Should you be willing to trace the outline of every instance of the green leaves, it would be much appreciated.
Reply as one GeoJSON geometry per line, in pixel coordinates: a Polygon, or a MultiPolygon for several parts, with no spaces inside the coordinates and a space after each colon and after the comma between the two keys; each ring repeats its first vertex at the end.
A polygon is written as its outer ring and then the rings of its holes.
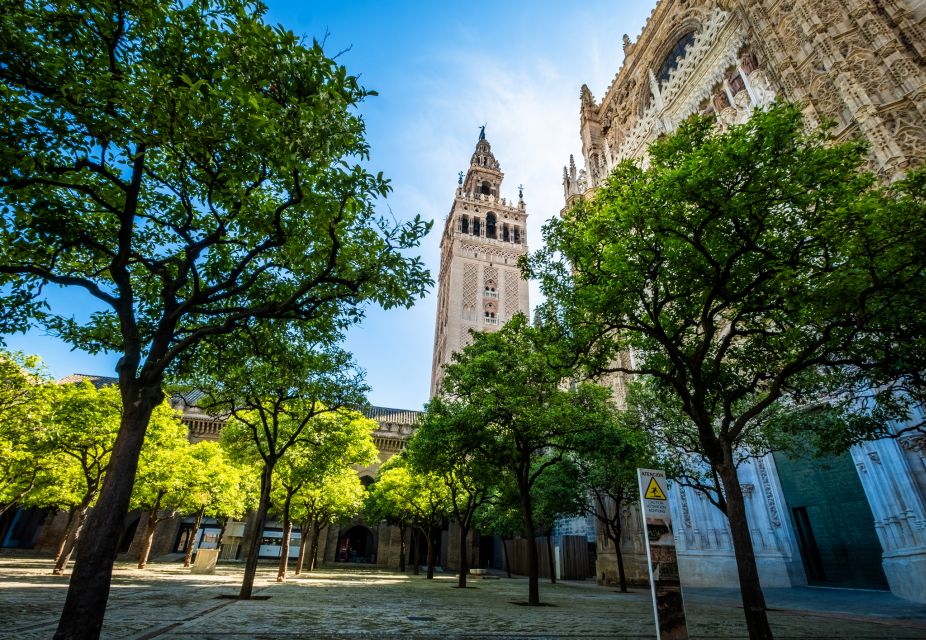
{"type": "Polygon", "coordinates": [[[35,493],[52,484],[50,471],[54,466],[54,455],[49,446],[45,430],[49,421],[48,400],[51,388],[36,357],[2,351],[0,355],[0,514],[22,503],[32,504],[31,499],[35,493]]]}
{"type": "Polygon", "coordinates": [[[544,230],[550,246],[527,262],[529,275],[539,277],[553,309],[547,313],[566,322],[589,371],[620,371],[651,376],[654,389],[687,419],[701,450],[714,464],[721,461],[721,449],[768,450],[770,433],[762,412],[795,410],[849,391],[843,379],[825,372],[862,360],[856,348],[882,320],[895,291],[922,272],[922,258],[910,259],[923,236],[922,202],[914,204],[897,190],[876,189],[873,175],[862,171],[866,147],[860,142],[833,143],[825,130],[806,132],[799,108],[777,104],[766,111],[757,111],[746,124],[719,131],[705,118],[693,118],[651,147],[647,169],[629,161],[620,164],[591,201],[581,202],[562,220],[551,221],[544,230]],[[915,209],[921,215],[907,217],[907,238],[892,235],[884,218],[915,209]],[[624,355],[630,349],[634,364],[624,355]]]}
{"type": "Polygon", "coordinates": [[[449,515],[452,509],[450,491],[438,474],[414,468],[402,453],[391,458],[382,466],[375,482],[370,486],[364,512],[373,521],[385,520],[398,525],[412,525],[423,529],[435,526],[440,523],[441,519],[449,515]]]}
{"type": "Polygon", "coordinates": [[[78,348],[125,352],[127,366],[157,378],[185,351],[207,336],[233,332],[256,317],[314,322],[320,318],[340,327],[359,321],[365,299],[387,307],[412,304],[431,283],[420,259],[401,253],[416,246],[431,225],[417,218],[407,224],[384,221],[375,215],[373,203],[388,192],[388,180],[355,164],[369,155],[357,106],[371,93],[315,43],[309,45],[289,31],[263,23],[266,6],[238,0],[152,1],[130,6],[106,0],[75,10],[65,3],[23,3],[0,20],[0,36],[7,45],[0,54],[0,160],[8,170],[0,182],[0,284],[3,288],[4,326],[13,331],[33,319],[78,348]],[[41,309],[48,283],[81,289],[91,297],[93,320],[85,325],[73,322],[67,309],[41,309]]]}

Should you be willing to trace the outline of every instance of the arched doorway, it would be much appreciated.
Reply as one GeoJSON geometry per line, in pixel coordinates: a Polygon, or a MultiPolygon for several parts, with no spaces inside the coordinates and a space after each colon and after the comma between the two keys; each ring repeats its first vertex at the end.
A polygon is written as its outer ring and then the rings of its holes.
{"type": "Polygon", "coordinates": [[[374,536],[371,530],[362,525],[357,525],[341,531],[338,537],[338,541],[335,562],[374,563],[376,550],[374,536]]]}

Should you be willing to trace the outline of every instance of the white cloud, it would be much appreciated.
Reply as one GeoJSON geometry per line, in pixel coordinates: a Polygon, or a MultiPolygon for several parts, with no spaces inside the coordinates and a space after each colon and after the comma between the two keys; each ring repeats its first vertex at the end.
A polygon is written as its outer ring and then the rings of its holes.
{"type": "MultiPolygon", "coordinates": [[[[406,73],[401,86],[394,85],[378,99],[386,102],[388,130],[371,126],[371,140],[376,156],[388,162],[383,168],[394,181],[395,191],[388,202],[404,219],[417,212],[435,220],[435,228],[420,251],[436,279],[439,265],[439,239],[452,202],[458,171],[466,170],[478,137],[478,126],[487,122],[486,135],[505,175],[501,196],[517,198],[517,186],[523,183],[528,212],[528,245],[533,251],[540,247],[543,222],[558,214],[563,206],[562,169],[573,153],[581,166],[579,128],[579,88],[587,82],[598,100],[610,84],[622,60],[620,18],[607,8],[595,13],[589,9],[570,12],[567,22],[557,26],[565,36],[543,47],[537,33],[521,48],[506,43],[503,56],[466,25],[430,59],[422,60],[406,73]]],[[[371,401],[416,408],[428,398],[437,292],[436,284],[429,297],[408,311],[372,312],[365,325],[379,324],[389,336],[388,345],[371,330],[369,343],[350,345],[361,361],[381,357],[388,349],[389,368],[370,367],[371,401]]],[[[645,11],[636,7],[639,19],[624,20],[631,35],[639,32],[645,11]]],[[[530,299],[532,307],[540,300],[539,287],[531,282],[530,299]]]]}

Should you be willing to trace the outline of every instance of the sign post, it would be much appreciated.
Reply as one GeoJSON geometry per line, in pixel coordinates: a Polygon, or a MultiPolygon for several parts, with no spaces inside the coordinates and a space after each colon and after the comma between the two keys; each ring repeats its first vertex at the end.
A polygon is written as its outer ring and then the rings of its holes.
{"type": "Polygon", "coordinates": [[[638,469],[638,477],[649,573],[657,631],[657,639],[662,640],[688,640],[688,633],[678,568],[675,544],[672,529],[665,473],[660,470],[638,469]]]}

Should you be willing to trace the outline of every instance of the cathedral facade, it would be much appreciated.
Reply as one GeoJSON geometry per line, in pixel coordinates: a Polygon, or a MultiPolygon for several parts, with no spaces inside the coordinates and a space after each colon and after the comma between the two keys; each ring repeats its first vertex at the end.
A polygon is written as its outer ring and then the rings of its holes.
{"type": "MultiPolygon", "coordinates": [[[[869,167],[887,182],[901,176],[905,170],[923,164],[926,151],[926,0],[660,0],[638,38],[623,37],[624,62],[600,101],[583,85],[580,95],[580,123],[583,169],[572,158],[564,171],[565,212],[576,198],[590,197],[619,161],[636,158],[645,165],[648,146],[693,113],[714,114],[720,127],[745,121],[753,110],[780,99],[801,104],[808,124],[833,121],[838,141],[862,136],[870,145],[869,167]]],[[[914,434],[857,445],[850,453],[822,464],[770,454],[742,465],[740,472],[762,583],[766,586],[812,585],[888,589],[901,596],[926,603],[926,435],[914,434]]],[[[671,498],[683,583],[708,586],[735,586],[737,579],[729,531],[724,516],[694,490],[674,486],[671,498]]],[[[622,545],[632,568],[646,576],[638,513],[627,510],[628,531],[622,545]]],[[[599,580],[613,579],[615,552],[599,537],[599,580]]]]}
{"type": "Polygon", "coordinates": [[[504,176],[487,140],[483,126],[466,172],[461,172],[450,212],[446,217],[440,243],[441,257],[438,278],[439,285],[432,368],[431,398],[439,392],[443,368],[450,360],[452,354],[471,343],[470,331],[495,331],[518,313],[528,314],[528,288],[517,265],[518,258],[527,253],[526,223],[527,213],[521,188],[517,202],[501,197],[501,188],[504,176]]]}

